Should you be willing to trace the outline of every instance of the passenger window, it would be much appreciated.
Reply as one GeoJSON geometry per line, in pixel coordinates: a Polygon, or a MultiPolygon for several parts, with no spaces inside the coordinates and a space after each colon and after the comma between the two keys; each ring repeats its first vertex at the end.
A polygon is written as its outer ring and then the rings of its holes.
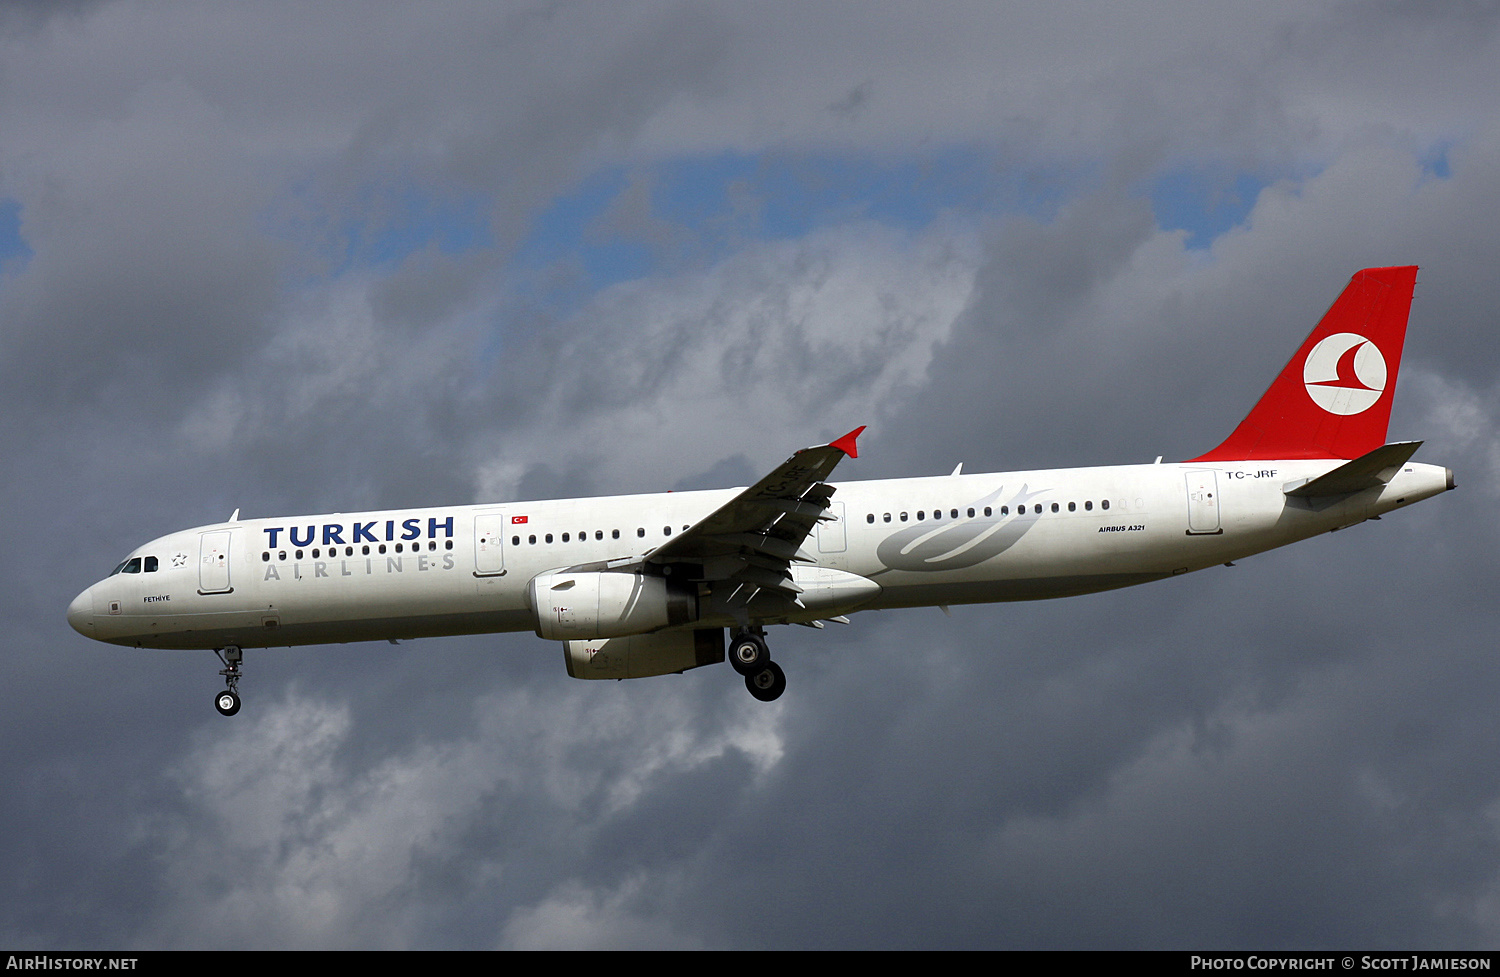
{"type": "Polygon", "coordinates": [[[1051,512],[1056,513],[1060,511],[1060,507],[1058,503],[1055,502],[1051,504],[1051,512]]]}
{"type": "Polygon", "coordinates": [[[1101,509],[1106,510],[1110,508],[1109,500],[1101,500],[1101,509]]]}
{"type": "Polygon", "coordinates": [[[663,526],[663,532],[664,536],[670,536],[672,531],[670,526],[663,526]]]}
{"type": "Polygon", "coordinates": [[[561,536],[561,541],[565,543],[570,541],[570,535],[567,533],[563,533],[561,536]]]}
{"type": "Polygon", "coordinates": [[[1085,511],[1092,511],[1093,507],[1092,501],[1087,501],[1084,503],[1085,511]]]}
{"type": "Polygon", "coordinates": [[[612,538],[617,540],[620,536],[620,532],[617,528],[612,531],[612,538]]]}
{"type": "Polygon", "coordinates": [[[873,524],[875,520],[875,517],[873,513],[867,514],[867,523],[873,524]]]}
{"type": "Polygon", "coordinates": [[[891,514],[887,512],[883,514],[883,520],[885,523],[889,523],[893,520],[891,514]]]}
{"type": "Polygon", "coordinates": [[[907,512],[901,512],[899,517],[901,522],[905,522],[908,521],[908,516],[907,512]]]}

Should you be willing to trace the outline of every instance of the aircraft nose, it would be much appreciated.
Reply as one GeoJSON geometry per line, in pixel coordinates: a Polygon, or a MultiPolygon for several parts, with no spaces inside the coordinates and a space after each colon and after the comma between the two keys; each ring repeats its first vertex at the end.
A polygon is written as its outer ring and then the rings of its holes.
{"type": "Polygon", "coordinates": [[[91,588],[81,593],[70,603],[67,613],[68,622],[73,629],[86,636],[92,637],[93,613],[93,605],[92,592],[91,588]]]}

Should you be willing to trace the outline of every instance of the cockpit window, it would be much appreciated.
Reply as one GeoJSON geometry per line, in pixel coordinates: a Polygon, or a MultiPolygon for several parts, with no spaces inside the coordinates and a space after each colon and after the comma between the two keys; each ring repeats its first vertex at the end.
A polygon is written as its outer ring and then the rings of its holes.
{"type": "Polygon", "coordinates": [[[121,573],[157,572],[159,567],[159,559],[153,556],[130,558],[116,566],[111,572],[110,576],[121,573]]]}

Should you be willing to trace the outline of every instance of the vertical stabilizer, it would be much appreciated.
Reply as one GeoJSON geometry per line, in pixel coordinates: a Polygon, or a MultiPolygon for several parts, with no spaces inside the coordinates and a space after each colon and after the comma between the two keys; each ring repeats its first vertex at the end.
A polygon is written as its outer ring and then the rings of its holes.
{"type": "Polygon", "coordinates": [[[1191,462],[1320,458],[1354,459],[1384,445],[1417,271],[1415,266],[1364,269],[1355,276],[1250,413],[1221,445],[1191,462]]]}

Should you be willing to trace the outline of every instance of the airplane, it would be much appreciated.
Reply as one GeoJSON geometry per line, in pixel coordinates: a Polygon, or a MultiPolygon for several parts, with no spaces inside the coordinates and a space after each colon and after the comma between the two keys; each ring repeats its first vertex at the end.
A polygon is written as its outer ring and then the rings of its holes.
{"type": "Polygon", "coordinates": [[[1412,266],[1364,269],[1356,274],[1250,413],[1216,449],[1180,463],[973,474],[829,483],[843,458],[856,458],[860,427],[826,444],[803,449],[747,488],[254,519],[239,518],[173,533],[141,546],[70,603],[67,621],[85,637],[132,648],[213,650],[226,685],[214,704],[225,717],[239,712],[243,649],[528,630],[563,645],[567,674],[580,679],[627,679],[675,673],[728,660],[757,700],[775,701],[786,688],[786,674],[770,654],[765,631],[771,625],[843,623],[856,611],[1065,597],[1125,587],[1212,567],[1380,516],[1454,488],[1452,469],[1410,462],[1421,441],[1385,442],[1417,270],[1412,266]]]}

